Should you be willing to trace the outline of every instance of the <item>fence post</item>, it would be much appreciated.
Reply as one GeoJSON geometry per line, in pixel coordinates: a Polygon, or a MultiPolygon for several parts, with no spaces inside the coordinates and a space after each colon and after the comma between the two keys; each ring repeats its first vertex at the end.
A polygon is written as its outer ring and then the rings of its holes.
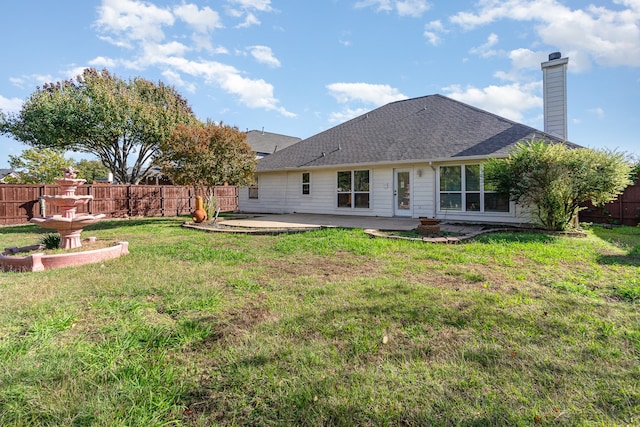
{"type": "Polygon", "coordinates": [[[619,216],[619,223],[620,225],[624,224],[625,217],[624,212],[624,190],[619,196],[619,203],[620,207],[619,216]]]}
{"type": "Polygon", "coordinates": [[[165,211],[164,207],[165,205],[164,198],[165,194],[164,190],[164,186],[160,186],[160,206],[161,216],[164,217],[165,215],[165,211]]]}
{"type": "Polygon", "coordinates": [[[131,196],[131,184],[127,184],[127,215],[132,218],[131,196]]]}
{"type": "Polygon", "coordinates": [[[95,197],[93,194],[93,187],[92,185],[88,185],[88,195],[94,196],[93,197],[89,199],[88,206],[88,214],[93,214],[93,198],[95,197]]]}

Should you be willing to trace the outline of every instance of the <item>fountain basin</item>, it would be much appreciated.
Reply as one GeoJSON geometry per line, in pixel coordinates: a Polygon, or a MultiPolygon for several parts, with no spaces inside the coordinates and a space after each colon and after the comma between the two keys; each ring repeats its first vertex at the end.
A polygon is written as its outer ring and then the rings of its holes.
{"type": "Polygon", "coordinates": [[[38,217],[31,218],[30,222],[35,223],[43,227],[57,230],[61,237],[60,247],[66,249],[72,249],[81,247],[80,235],[84,227],[92,224],[105,217],[105,214],[91,215],[86,213],[86,215],[66,217],[61,215],[55,215],[44,218],[38,217]]]}
{"type": "Polygon", "coordinates": [[[105,217],[105,214],[92,215],[89,214],[77,216],[72,218],[68,218],[61,215],[56,215],[45,217],[34,217],[30,219],[30,222],[35,223],[42,227],[47,228],[65,231],[70,231],[81,230],[85,227],[98,221],[105,217]]]}
{"type": "Polygon", "coordinates": [[[105,248],[80,252],[74,252],[46,255],[43,253],[36,253],[22,257],[9,255],[40,249],[41,245],[36,245],[18,248],[16,247],[6,248],[0,257],[0,268],[4,271],[40,271],[71,266],[76,266],[103,261],[120,257],[129,253],[128,248],[128,242],[118,242],[116,245],[105,248]]]}

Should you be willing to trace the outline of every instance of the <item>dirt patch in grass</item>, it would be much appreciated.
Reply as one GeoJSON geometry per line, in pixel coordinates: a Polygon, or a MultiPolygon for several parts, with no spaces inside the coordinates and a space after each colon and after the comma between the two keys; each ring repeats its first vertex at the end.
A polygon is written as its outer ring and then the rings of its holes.
{"type": "Polygon", "coordinates": [[[314,278],[322,282],[348,281],[353,278],[372,277],[379,274],[382,263],[375,262],[365,257],[360,258],[352,256],[344,257],[340,257],[337,253],[337,257],[329,259],[321,256],[308,256],[303,259],[267,259],[264,264],[265,271],[260,280],[269,283],[275,278],[284,277],[290,278],[303,276],[309,278],[314,278]]]}
{"type": "Polygon", "coordinates": [[[234,307],[216,316],[206,316],[192,320],[199,323],[207,323],[211,325],[211,332],[207,338],[196,346],[193,350],[201,350],[201,347],[207,348],[222,342],[229,343],[235,342],[253,328],[262,323],[276,320],[277,316],[274,316],[264,302],[265,297],[261,295],[254,301],[250,301],[241,306],[234,307]]]}

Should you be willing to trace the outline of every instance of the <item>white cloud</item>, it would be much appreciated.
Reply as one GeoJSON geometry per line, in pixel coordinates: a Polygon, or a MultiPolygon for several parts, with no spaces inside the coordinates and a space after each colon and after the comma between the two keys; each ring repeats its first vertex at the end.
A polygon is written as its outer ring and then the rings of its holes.
{"type": "Polygon", "coordinates": [[[329,123],[341,123],[355,117],[363,114],[370,110],[371,105],[377,107],[395,101],[406,99],[407,97],[394,88],[388,85],[361,83],[333,83],[326,86],[332,96],[341,104],[346,104],[342,111],[330,113],[328,119],[329,123]],[[361,106],[355,107],[349,104],[364,104],[367,106],[361,106]]]}
{"type": "Polygon", "coordinates": [[[431,4],[426,0],[362,0],[355,3],[354,8],[361,8],[374,7],[377,12],[389,12],[395,10],[401,16],[420,17],[431,8],[431,4]]]}
{"type": "Polygon", "coordinates": [[[193,83],[185,82],[182,78],[180,74],[172,70],[165,70],[162,74],[169,83],[177,87],[183,88],[190,93],[195,93],[196,87],[193,83]]]}
{"type": "Polygon", "coordinates": [[[46,83],[49,83],[55,81],[53,76],[48,74],[46,75],[34,74],[29,75],[23,75],[19,77],[13,77],[9,78],[10,82],[14,85],[22,89],[27,88],[34,88],[34,90],[36,86],[41,86],[46,83]]]}
{"type": "Polygon", "coordinates": [[[279,101],[273,96],[273,86],[261,79],[250,79],[243,76],[235,67],[217,62],[211,61],[191,61],[184,58],[173,57],[165,60],[166,64],[184,73],[197,77],[203,78],[207,83],[216,85],[220,87],[225,91],[238,97],[241,103],[251,108],[262,108],[268,110],[274,110],[287,117],[294,117],[294,114],[279,106],[279,101]]]}
{"type": "Polygon", "coordinates": [[[364,114],[370,110],[366,108],[362,108],[354,109],[347,108],[340,112],[334,112],[330,114],[328,119],[329,123],[336,124],[342,123],[347,121],[351,119],[364,114]]]}
{"type": "Polygon", "coordinates": [[[159,7],[153,4],[134,0],[103,0],[102,4],[98,9],[98,18],[95,24],[102,31],[112,33],[119,38],[108,37],[102,38],[119,46],[130,45],[130,41],[138,40],[155,41],[162,41],[165,35],[162,26],[172,26],[175,19],[171,11],[159,7]]]}
{"type": "MultiPolygon", "coordinates": [[[[613,2],[625,8],[616,10],[591,5],[585,8],[573,10],[556,0],[509,0],[505,1],[487,0],[480,3],[478,12],[461,12],[451,17],[451,22],[469,30],[504,19],[535,23],[535,29],[542,42],[551,46],[558,46],[561,50],[583,52],[593,61],[605,66],[640,66],[640,0],[618,0],[613,2]]],[[[574,71],[589,67],[581,60],[574,66],[574,71]]]]}
{"type": "Polygon", "coordinates": [[[20,111],[22,107],[24,101],[19,98],[6,98],[0,95],[0,110],[5,113],[16,113],[20,111]]]}
{"type": "Polygon", "coordinates": [[[264,46],[252,46],[248,48],[250,53],[254,58],[257,62],[268,65],[269,67],[276,68],[280,67],[281,65],[280,61],[274,56],[272,51],[270,47],[264,46]]]}
{"type": "Polygon", "coordinates": [[[396,1],[396,8],[400,16],[407,16],[418,17],[422,16],[425,12],[429,10],[431,6],[426,0],[406,0],[402,1],[396,1]]]}
{"type": "Polygon", "coordinates": [[[245,20],[241,23],[236,26],[236,28],[247,28],[256,25],[260,25],[261,21],[252,13],[247,13],[245,20]]]}
{"type": "Polygon", "coordinates": [[[223,28],[219,13],[206,6],[201,9],[200,10],[196,4],[183,4],[174,8],[174,14],[192,27],[199,33],[208,33],[218,28],[223,28]]]}
{"type": "Polygon", "coordinates": [[[363,0],[358,2],[353,6],[356,8],[364,8],[374,6],[376,6],[376,11],[390,11],[393,9],[391,5],[391,0],[363,0]]]}
{"type": "Polygon", "coordinates": [[[605,112],[603,108],[597,107],[598,108],[589,109],[588,111],[592,114],[596,116],[596,118],[600,119],[604,119],[605,115],[605,112]]]}
{"type": "Polygon", "coordinates": [[[378,106],[408,98],[395,88],[388,85],[361,83],[333,83],[326,86],[331,95],[340,103],[359,102],[367,104],[371,104],[378,106]]]}
{"type": "Polygon", "coordinates": [[[109,58],[101,56],[98,56],[88,62],[90,66],[97,68],[111,68],[115,66],[116,66],[117,62],[116,60],[109,58]]]}
{"type": "Polygon", "coordinates": [[[475,54],[483,58],[487,58],[496,55],[497,53],[492,47],[496,45],[499,41],[499,37],[494,33],[493,33],[488,36],[487,42],[480,46],[475,48],[470,49],[469,53],[475,54]]]}
{"type": "Polygon", "coordinates": [[[228,14],[236,18],[240,18],[246,14],[244,21],[236,26],[236,28],[245,28],[256,25],[260,25],[261,21],[257,17],[254,12],[269,12],[273,11],[271,4],[271,0],[229,0],[229,2],[232,6],[227,9],[228,14]]]}
{"type": "MultiPolygon", "coordinates": [[[[98,8],[98,18],[95,25],[103,39],[119,46],[134,49],[138,52],[127,59],[118,59],[117,63],[128,68],[139,69],[155,67],[173,84],[189,91],[195,90],[195,84],[185,81],[182,76],[189,76],[203,80],[207,84],[219,87],[223,91],[235,96],[239,102],[250,108],[259,108],[276,111],[288,117],[296,116],[279,105],[279,100],[275,98],[273,86],[261,79],[251,79],[233,66],[200,58],[191,60],[188,56],[202,48],[206,48],[211,53],[228,53],[224,47],[213,49],[208,37],[210,32],[223,26],[218,13],[207,7],[200,8],[193,4],[184,3],[172,8],[161,8],[150,3],[136,0],[103,0],[102,6],[98,8]],[[189,25],[196,32],[190,36],[194,43],[188,45],[177,40],[184,41],[189,35],[177,33],[172,35],[172,40],[165,40],[164,27],[173,25],[177,17],[189,25]]],[[[229,0],[235,9],[228,10],[231,15],[240,18],[246,15],[245,22],[250,24],[258,22],[253,12],[267,12],[272,10],[270,0],[229,0]]],[[[259,62],[275,67],[281,65],[267,46],[253,46],[250,52],[259,62]]],[[[107,60],[95,58],[97,62],[107,60]]]]}
{"type": "Polygon", "coordinates": [[[251,9],[263,12],[267,12],[272,11],[271,0],[230,0],[229,2],[236,5],[241,8],[245,10],[251,10],[251,9]]]}
{"type": "Polygon", "coordinates": [[[440,44],[442,40],[438,33],[445,33],[446,31],[441,21],[439,20],[434,20],[425,25],[425,30],[423,34],[425,38],[427,38],[428,42],[434,46],[436,46],[440,44]]]}
{"type": "MultiPolygon", "coordinates": [[[[77,77],[82,75],[87,67],[83,66],[74,66],[64,71],[63,70],[64,78],[67,79],[74,79],[77,77]]],[[[57,80],[55,81],[59,80],[61,79],[55,79],[57,80]]]]}
{"type": "Polygon", "coordinates": [[[176,41],[173,41],[165,44],[155,43],[142,43],[143,55],[140,59],[141,65],[150,65],[163,62],[164,58],[171,57],[183,57],[190,50],[188,46],[176,41]]]}
{"type": "Polygon", "coordinates": [[[524,112],[532,109],[541,108],[543,104],[542,98],[536,95],[540,88],[540,82],[535,82],[523,85],[517,83],[501,86],[492,85],[484,88],[478,88],[471,86],[463,87],[456,85],[443,88],[445,92],[446,96],[477,107],[517,122],[523,122],[524,112]]]}

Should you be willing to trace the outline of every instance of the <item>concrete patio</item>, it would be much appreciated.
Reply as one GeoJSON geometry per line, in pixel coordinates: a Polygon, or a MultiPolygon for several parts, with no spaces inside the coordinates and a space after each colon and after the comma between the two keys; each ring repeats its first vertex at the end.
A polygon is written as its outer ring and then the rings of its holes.
{"type": "MultiPolygon", "coordinates": [[[[408,231],[416,229],[419,224],[418,218],[357,216],[347,215],[331,215],[294,213],[296,214],[275,214],[255,215],[245,218],[230,219],[220,218],[218,223],[225,226],[267,229],[307,229],[327,227],[356,228],[379,230],[408,231]]],[[[465,235],[471,234],[476,235],[484,228],[480,225],[471,225],[451,224],[441,223],[441,231],[458,233],[465,235]]]]}

